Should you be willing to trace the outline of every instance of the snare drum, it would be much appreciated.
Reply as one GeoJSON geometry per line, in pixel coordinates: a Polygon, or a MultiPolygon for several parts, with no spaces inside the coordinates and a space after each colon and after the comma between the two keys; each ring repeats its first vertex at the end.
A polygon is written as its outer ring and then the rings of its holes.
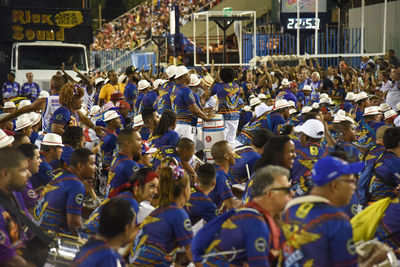
{"type": "Polygon", "coordinates": [[[46,262],[45,267],[66,267],[71,265],[80,248],[85,244],[87,240],[78,237],[62,234],[58,234],[55,238],[54,246],[50,248],[48,257],[46,262]]]}

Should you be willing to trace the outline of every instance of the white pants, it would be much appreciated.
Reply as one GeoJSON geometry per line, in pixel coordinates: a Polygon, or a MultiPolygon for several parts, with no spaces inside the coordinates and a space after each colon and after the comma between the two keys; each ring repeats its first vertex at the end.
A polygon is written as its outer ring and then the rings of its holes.
{"type": "Polygon", "coordinates": [[[189,139],[193,141],[195,140],[196,128],[195,126],[192,126],[184,124],[177,124],[175,128],[175,130],[179,135],[180,138],[184,138],[184,137],[189,139]]]}
{"type": "Polygon", "coordinates": [[[238,126],[239,120],[226,120],[224,121],[225,125],[225,131],[224,129],[225,140],[229,142],[231,144],[232,148],[235,148],[236,146],[236,134],[238,126]]]}

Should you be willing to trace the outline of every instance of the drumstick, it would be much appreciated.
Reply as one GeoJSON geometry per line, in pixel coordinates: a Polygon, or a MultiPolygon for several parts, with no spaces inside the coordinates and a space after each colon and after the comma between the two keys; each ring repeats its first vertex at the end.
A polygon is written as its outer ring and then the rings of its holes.
{"type": "Polygon", "coordinates": [[[246,164],[246,169],[248,177],[248,180],[250,180],[250,173],[248,164],[246,164]]]}

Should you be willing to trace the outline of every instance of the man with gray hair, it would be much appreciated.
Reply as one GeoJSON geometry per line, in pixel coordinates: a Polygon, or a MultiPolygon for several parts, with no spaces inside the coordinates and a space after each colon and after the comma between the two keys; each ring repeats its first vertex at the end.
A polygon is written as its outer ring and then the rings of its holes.
{"type": "Polygon", "coordinates": [[[286,204],[291,198],[290,184],[288,178],[290,174],[289,170],[282,167],[269,165],[257,171],[253,179],[254,190],[252,192],[253,200],[246,204],[245,208],[238,209],[224,214],[205,226],[196,236],[192,243],[192,251],[195,263],[203,262],[207,266],[225,266],[228,261],[233,266],[242,266],[245,262],[250,266],[275,266],[277,262],[277,258],[279,254],[280,242],[280,229],[274,219],[280,216],[286,204]],[[213,237],[207,240],[207,236],[213,237]],[[211,242],[204,242],[206,240],[211,242]]]}

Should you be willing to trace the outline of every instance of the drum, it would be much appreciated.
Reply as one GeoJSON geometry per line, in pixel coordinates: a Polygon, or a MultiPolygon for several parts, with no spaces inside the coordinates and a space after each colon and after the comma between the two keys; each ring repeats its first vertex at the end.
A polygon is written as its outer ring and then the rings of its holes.
{"type": "Polygon", "coordinates": [[[64,267],[70,266],[79,250],[81,246],[85,244],[87,240],[73,236],[62,234],[57,234],[54,246],[50,248],[48,257],[46,262],[45,267],[64,267]]]}
{"type": "Polygon", "coordinates": [[[204,148],[207,149],[211,149],[213,145],[214,144],[219,141],[225,140],[224,132],[225,126],[224,128],[224,123],[223,116],[220,114],[216,114],[212,117],[211,121],[203,122],[203,140],[204,148]]]}
{"type": "Polygon", "coordinates": [[[203,120],[200,118],[198,118],[198,121],[196,127],[196,136],[194,141],[195,143],[195,152],[201,151],[204,147],[203,142],[203,120]]]}
{"type": "Polygon", "coordinates": [[[214,163],[214,160],[211,154],[211,148],[209,149],[204,149],[205,159],[205,161],[208,163],[212,163],[210,164],[214,163]]]}

